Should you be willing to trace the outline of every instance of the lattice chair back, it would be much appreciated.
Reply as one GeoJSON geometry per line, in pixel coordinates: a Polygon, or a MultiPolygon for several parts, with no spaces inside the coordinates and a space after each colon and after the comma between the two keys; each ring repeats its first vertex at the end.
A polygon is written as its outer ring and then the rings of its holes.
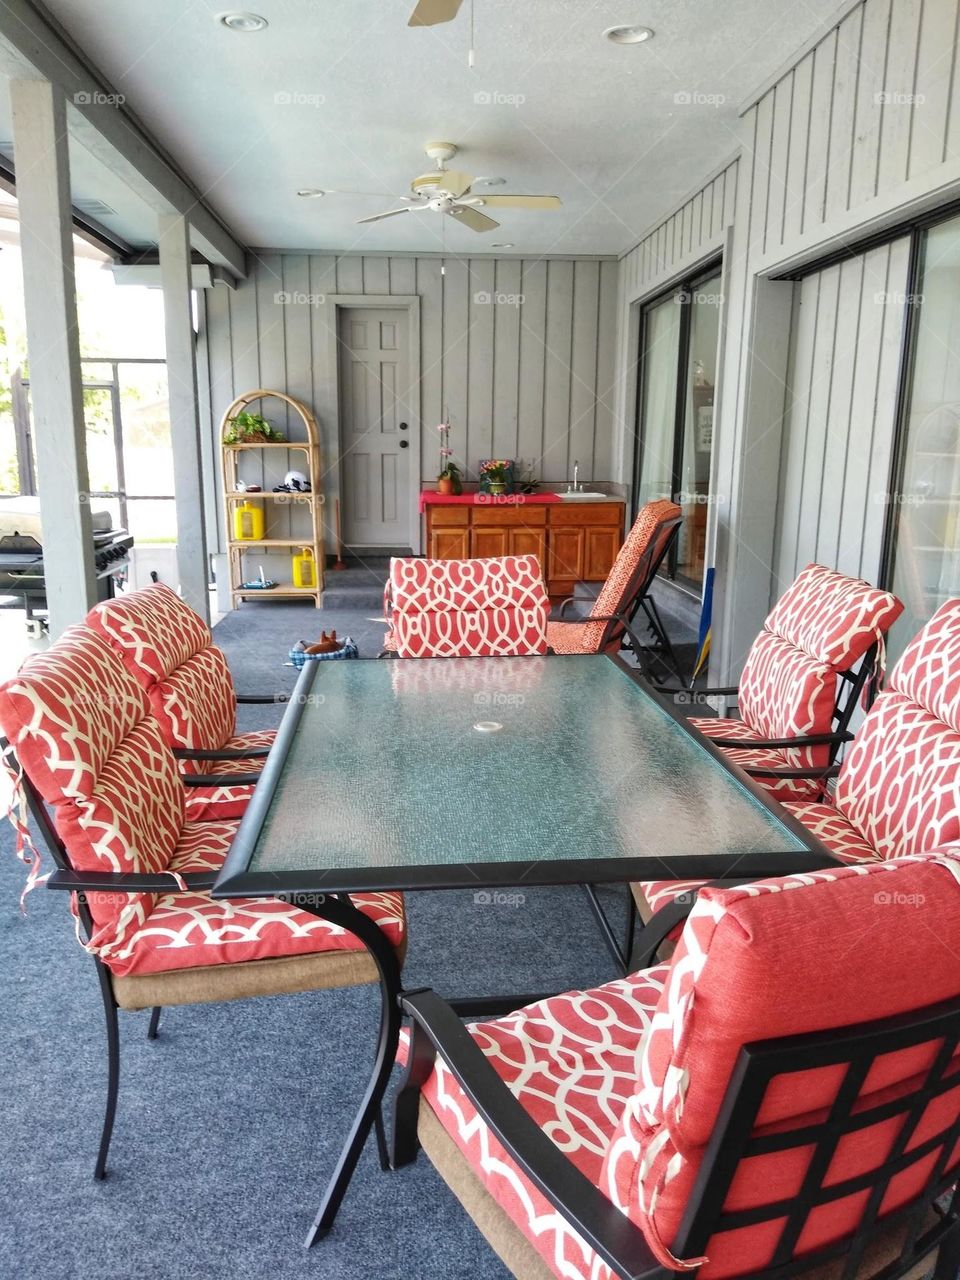
{"type": "MultiPolygon", "coordinates": [[[[641,1228],[663,1265],[697,1267],[700,1280],[743,1277],[788,1264],[796,1257],[832,1247],[855,1277],[878,1220],[903,1211],[907,1261],[933,1219],[929,1209],[960,1175],[960,971],[955,951],[960,929],[960,848],[897,861],[859,865],[728,889],[704,888],[687,922],[639,1056],[639,1083],[608,1149],[601,1176],[601,1188],[641,1228]]],[[[939,1230],[956,1222],[957,1202],[939,1230]]],[[[882,1275],[905,1275],[907,1266],[882,1275]]]]}
{"type": "Polygon", "coordinates": [[[130,673],[145,689],[155,716],[170,746],[212,751],[223,746],[234,732],[236,716],[236,691],[223,652],[213,644],[211,632],[201,618],[166,585],[158,583],[97,605],[87,617],[87,624],[108,643],[130,673]]]}
{"type": "Polygon", "coordinates": [[[436,560],[417,558],[392,558],[385,602],[391,629],[390,647],[401,657],[525,656],[546,653],[546,624],[550,605],[538,558],[532,555],[484,559],[436,560]]]}
{"type": "Polygon", "coordinates": [[[890,858],[917,853],[960,840],[960,598],[947,601],[918,633],[889,674],[887,685],[869,712],[841,766],[834,798],[837,807],[881,857],[890,858]]]}
{"type": "MultiPolygon", "coordinates": [[[[601,617],[633,613],[639,600],[649,587],[666,551],[682,520],[682,509],[671,500],[659,499],[646,504],[641,508],[591,609],[591,613],[601,617]]],[[[579,641],[581,652],[598,652],[601,648],[618,647],[622,630],[614,622],[585,622],[579,641]]]]}
{"type": "MultiPolygon", "coordinates": [[[[746,660],[740,680],[738,699],[741,717],[760,738],[775,739],[829,733],[836,728],[845,729],[848,713],[854,709],[848,697],[853,682],[841,679],[843,673],[850,673],[871,649],[882,646],[883,636],[902,611],[902,603],[893,595],[813,562],[803,569],[770,613],[746,660]]],[[[801,769],[827,767],[830,757],[828,745],[786,748],[783,767],[801,769]]]]}
{"type": "MultiPolygon", "coordinates": [[[[17,675],[0,686],[0,728],[22,769],[43,801],[52,809],[55,827],[75,871],[158,873],[167,870],[184,826],[184,789],[173,758],[152,715],[146,695],[103,640],[83,625],[68,629],[48,651],[29,657],[17,675]]],[[[95,928],[88,947],[107,961],[142,924],[152,904],[152,894],[90,893],[88,903],[95,928]]],[[[171,873],[171,889],[176,887],[177,877],[171,873]]]]}

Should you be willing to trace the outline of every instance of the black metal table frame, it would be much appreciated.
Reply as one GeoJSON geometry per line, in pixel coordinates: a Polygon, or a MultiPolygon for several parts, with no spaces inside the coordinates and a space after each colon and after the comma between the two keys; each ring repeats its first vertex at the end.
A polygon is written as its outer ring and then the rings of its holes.
{"type": "MultiPolygon", "coordinates": [[[[305,663],[256,787],[212,892],[213,898],[276,898],[327,920],[355,936],[370,953],[380,976],[381,1000],[380,1025],[372,1073],[359,1108],[306,1241],[307,1248],[330,1231],[370,1131],[378,1123],[400,1036],[404,990],[396,951],[376,923],[353,904],[350,893],[411,889],[502,888],[523,884],[540,885],[618,883],[651,877],[751,880],[838,865],[822,844],[694,727],[618,654],[596,657],[616,664],[711,756],[802,842],[803,851],[741,855],[683,855],[681,868],[662,857],[564,859],[356,869],[347,873],[334,871],[249,872],[249,866],[321,664],[305,663]]],[[[553,993],[467,997],[449,1002],[461,1017],[498,1016],[553,993]]],[[[420,662],[445,662],[449,659],[408,659],[420,662]]],[[[397,1164],[394,1132],[391,1164],[397,1164]]],[[[565,660],[559,655],[545,659],[551,663],[565,660]]]]}

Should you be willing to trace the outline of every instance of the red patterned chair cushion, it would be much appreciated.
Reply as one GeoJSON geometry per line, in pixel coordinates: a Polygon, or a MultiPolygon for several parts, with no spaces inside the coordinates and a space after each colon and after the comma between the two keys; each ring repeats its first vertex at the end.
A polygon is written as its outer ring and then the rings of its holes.
{"type": "MultiPolygon", "coordinates": [[[[587,992],[572,992],[547,999],[501,1019],[467,1026],[493,1067],[546,1134],[585,1175],[598,1185],[605,1157],[625,1106],[636,1089],[636,1046],[647,1031],[661,996],[668,969],[664,964],[587,992]]],[[[423,1094],[447,1132],[467,1158],[484,1185],[559,1276],[597,1279],[610,1274],[580,1237],[512,1161],[440,1058],[423,1094]]]]}
{"type": "MultiPolygon", "coordinates": [[[[798,767],[794,762],[798,753],[789,749],[771,748],[738,748],[724,747],[725,754],[735,763],[749,773],[758,769],[781,769],[798,767]]],[[[740,739],[748,740],[758,737],[757,732],[741,720],[723,717],[691,717],[689,722],[709,738],[740,739]]],[[[821,793],[822,784],[815,779],[778,779],[761,777],[755,780],[781,801],[815,797],[821,793]]]]}
{"type": "Polygon", "coordinates": [[[813,658],[840,671],[853,666],[901,614],[904,605],[891,593],[879,590],[862,580],[852,578],[812,562],[804,569],[779,599],[764,623],[764,630],[784,639],[813,658]]]}
{"type": "Polygon", "coordinates": [[[147,690],[153,712],[170,746],[207,750],[220,749],[234,732],[236,712],[235,688],[223,653],[213,645],[211,633],[204,623],[167,585],[153,585],[100,604],[89,613],[87,623],[112,646],[132,676],[147,690]]]}
{"type": "Polygon", "coordinates": [[[467,560],[431,560],[416,558],[393,558],[385,596],[385,607],[390,624],[391,648],[401,657],[524,656],[546,652],[546,625],[549,603],[537,556],[525,556],[467,560]]]}
{"type": "MultiPolygon", "coordinates": [[[[208,787],[187,787],[186,792],[186,813],[189,821],[226,820],[241,817],[247,806],[253,791],[253,785],[212,785],[208,787]]],[[[264,764],[264,757],[253,757],[245,759],[201,762],[180,761],[182,773],[193,774],[199,770],[210,776],[258,773],[264,764]]],[[[271,748],[277,731],[270,729],[244,733],[227,739],[222,749],[235,750],[271,748]]]]}
{"type": "MultiPolygon", "coordinates": [[[[740,1050],[744,1044],[892,1016],[960,995],[954,941],[960,929],[960,851],[844,868],[723,890],[707,889],[691,914],[672,962],[588,992],[551,998],[508,1017],[469,1028],[497,1073],[558,1148],[641,1228],[663,1265],[676,1266],[670,1249],[698,1173],[740,1050]],[[936,972],[918,988],[915,974],[936,972]],[[851,919],[864,926],[852,935],[851,919]]],[[[489,1131],[440,1058],[423,1094],[486,1188],[562,1280],[611,1280],[609,1271],[536,1190],[489,1131]]],[[[824,1118],[840,1083],[839,1071],[827,1068],[778,1078],[764,1099],[755,1132],[824,1118]]],[[[740,1164],[727,1207],[755,1207],[795,1195],[805,1172],[810,1148],[753,1157],[740,1164]]],[[[708,1280],[736,1277],[768,1265],[781,1222],[714,1236],[698,1275],[708,1280]]],[[[859,1102],[869,1105],[893,1098],[929,1065],[931,1049],[922,1047],[881,1058],[867,1077],[859,1102]]],[[[832,1182],[867,1170],[887,1157],[898,1123],[890,1120],[868,1127],[839,1148],[829,1175],[832,1182]]],[[[862,1194],[827,1204],[812,1221],[799,1241],[799,1252],[811,1251],[850,1232],[863,1210],[862,1194]]],[[[933,1103],[917,1140],[939,1129],[960,1104],[960,1052],[954,1064],[956,1088],[933,1103]]],[[[882,1208],[888,1214],[917,1192],[916,1173],[905,1172],[892,1184],[882,1208]]],[[[960,1172],[960,1146],[951,1156],[960,1172]]]]}
{"type": "MultiPolygon", "coordinates": [[[[629,602],[628,598],[636,584],[636,575],[644,557],[648,557],[648,564],[654,564],[669,531],[663,526],[682,515],[681,507],[671,501],[661,499],[646,504],[641,508],[591,609],[592,614],[604,617],[620,613],[629,602]]],[[[555,653],[594,653],[599,651],[607,623],[586,621],[547,623],[547,643],[555,653]]]]}

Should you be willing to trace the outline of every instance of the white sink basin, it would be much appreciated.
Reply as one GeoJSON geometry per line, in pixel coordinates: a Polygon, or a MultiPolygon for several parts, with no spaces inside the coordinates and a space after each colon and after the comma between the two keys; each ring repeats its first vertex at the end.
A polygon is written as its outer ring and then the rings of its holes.
{"type": "Polygon", "coordinates": [[[576,492],[561,492],[559,496],[565,501],[607,501],[611,500],[610,495],[602,492],[592,491],[578,491],[576,492]]]}

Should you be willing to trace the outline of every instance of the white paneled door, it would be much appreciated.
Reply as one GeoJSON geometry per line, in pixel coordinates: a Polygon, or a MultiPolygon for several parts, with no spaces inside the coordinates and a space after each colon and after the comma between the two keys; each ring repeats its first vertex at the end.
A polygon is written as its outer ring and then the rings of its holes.
{"type": "Polygon", "coordinates": [[[346,547],[410,548],[410,470],[411,434],[417,427],[406,398],[409,385],[408,318],[405,309],[342,308],[339,320],[341,491],[341,536],[346,547]]]}

